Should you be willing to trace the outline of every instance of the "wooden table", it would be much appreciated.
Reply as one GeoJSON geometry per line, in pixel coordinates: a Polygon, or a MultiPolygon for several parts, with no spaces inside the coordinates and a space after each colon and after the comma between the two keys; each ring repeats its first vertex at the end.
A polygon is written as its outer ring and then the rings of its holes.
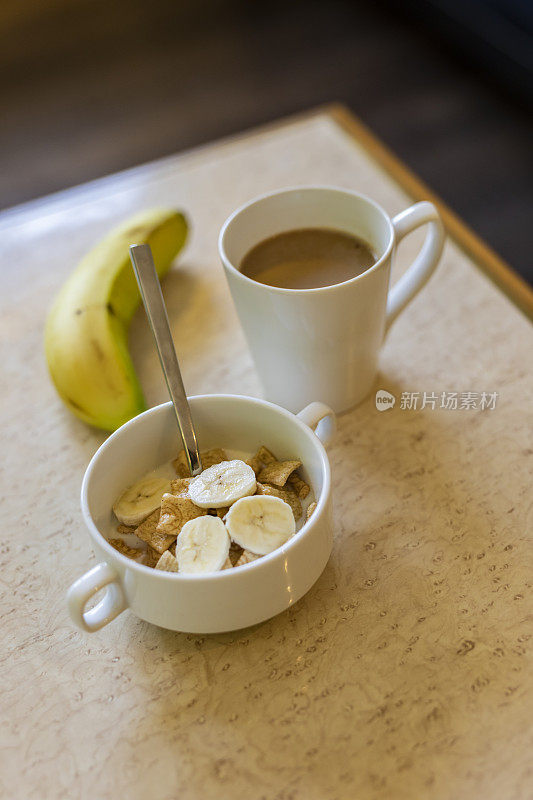
{"type": "MultiPolygon", "coordinates": [[[[234,633],[210,636],[176,634],[146,624],[127,612],[96,635],[75,631],[65,609],[65,588],[93,562],[79,507],[79,485],[88,460],[104,437],[67,414],[49,382],[42,352],[42,327],[51,299],[80,257],[115,223],[142,207],[168,205],[186,209],[195,224],[190,244],[164,286],[188,393],[225,391],[257,395],[259,388],[216,256],[217,231],[230,211],[254,195],[285,185],[320,182],[354,188],[375,197],[392,215],[429,192],[342,108],[333,107],[127,172],[4,213],[0,218],[3,280],[1,330],[3,375],[2,498],[4,529],[1,565],[2,669],[2,757],[0,795],[7,798],[128,798],[335,800],[358,798],[517,800],[532,797],[531,664],[532,397],[531,362],[533,338],[530,324],[516,306],[533,309],[529,290],[451,213],[443,209],[451,237],[438,273],[394,326],[383,351],[378,384],[398,397],[394,410],[378,413],[373,397],[339,420],[339,434],[330,452],[336,505],[334,554],[318,583],[295,607],[264,624],[234,633]],[[477,408],[440,409],[442,392],[477,393],[477,408]],[[401,408],[403,393],[436,393],[436,407],[401,408]],[[481,392],[497,393],[496,408],[479,409],[481,392]],[[515,306],[486,276],[512,296],[515,306]]],[[[140,312],[132,326],[132,349],[150,405],[167,399],[145,318],[140,312]]],[[[420,243],[414,235],[400,248],[395,273],[402,273],[420,243]]]]}

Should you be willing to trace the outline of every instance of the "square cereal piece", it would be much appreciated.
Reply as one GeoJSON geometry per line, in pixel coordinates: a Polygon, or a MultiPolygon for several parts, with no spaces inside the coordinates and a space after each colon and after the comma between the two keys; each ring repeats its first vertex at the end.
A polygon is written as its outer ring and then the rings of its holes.
{"type": "Polygon", "coordinates": [[[179,478],[171,480],[171,494],[178,496],[188,496],[188,488],[192,480],[191,476],[184,478],[179,478]]]}
{"type": "Polygon", "coordinates": [[[179,478],[190,478],[190,473],[183,449],[178,455],[178,456],[172,463],[178,477],[179,478]]]}
{"type": "Polygon", "coordinates": [[[147,566],[154,568],[160,557],[160,553],[148,545],[142,563],[147,566]]]}
{"type": "Polygon", "coordinates": [[[257,478],[258,473],[263,469],[263,463],[259,458],[257,454],[250,458],[246,460],[245,463],[252,468],[257,478]]]}
{"type": "Polygon", "coordinates": [[[177,535],[168,535],[157,531],[157,528],[160,516],[160,509],[156,509],[144,522],[136,528],[135,535],[148,544],[155,550],[161,554],[175,541],[177,535]]]}
{"type": "Polygon", "coordinates": [[[155,565],[155,569],[170,572],[178,572],[178,563],[175,557],[167,549],[160,557],[155,565]]]}
{"type": "Polygon", "coordinates": [[[161,511],[159,520],[156,529],[159,534],[163,534],[176,538],[184,524],[188,521],[206,514],[208,510],[200,508],[193,503],[189,498],[166,493],[162,498],[161,511]]]}
{"type": "Polygon", "coordinates": [[[232,542],[230,546],[229,557],[233,567],[239,559],[243,552],[243,548],[239,546],[232,542]]]}
{"type": "Polygon", "coordinates": [[[277,460],[271,451],[266,448],[265,446],[261,446],[254,457],[260,461],[265,466],[277,461],[277,460]]]}
{"type": "Polygon", "coordinates": [[[233,564],[229,556],[228,556],[226,560],[221,569],[221,570],[232,569],[234,565],[233,564]]]}
{"type": "Polygon", "coordinates": [[[258,480],[262,483],[269,483],[279,487],[283,487],[294,470],[301,466],[301,461],[297,460],[279,462],[276,461],[269,464],[259,473],[258,480]]]}
{"type": "Polygon", "coordinates": [[[294,490],[300,499],[305,499],[309,495],[310,489],[309,485],[304,481],[301,478],[296,472],[293,472],[288,479],[288,482],[294,490]]]}
{"type": "MultiPolygon", "coordinates": [[[[220,448],[214,448],[209,450],[200,452],[200,454],[202,465],[202,471],[214,465],[222,462],[228,460],[226,452],[220,448]]],[[[182,450],[173,462],[174,469],[179,478],[190,478],[190,474],[185,452],[182,450]]]]}
{"type": "Polygon", "coordinates": [[[237,567],[250,563],[260,558],[261,557],[247,550],[243,550],[242,554],[236,562],[234,566],[237,567]]]}
{"type": "Polygon", "coordinates": [[[207,510],[207,514],[211,516],[217,516],[221,519],[223,519],[228,512],[230,507],[228,505],[227,507],[217,508],[211,508],[207,510]]]}
{"type": "Polygon", "coordinates": [[[296,521],[301,517],[303,512],[301,502],[297,494],[290,489],[285,487],[279,491],[283,492],[282,493],[282,499],[290,505],[294,516],[296,521]]]}
{"type": "Polygon", "coordinates": [[[228,460],[228,456],[224,450],[220,448],[214,448],[207,451],[204,451],[200,453],[202,464],[203,471],[204,470],[210,467],[228,460]]]}
{"type": "Polygon", "coordinates": [[[143,554],[142,550],[130,547],[121,539],[109,539],[108,542],[120,553],[128,557],[128,558],[135,559],[139,557],[143,554]]]}
{"type": "Polygon", "coordinates": [[[149,515],[135,530],[135,535],[142,540],[149,543],[149,537],[154,533],[158,523],[160,514],[160,509],[157,509],[149,515]]]}
{"type": "Polygon", "coordinates": [[[119,524],[116,529],[119,534],[122,535],[131,535],[135,533],[135,527],[133,527],[127,526],[123,524],[119,524]]]}
{"type": "Polygon", "coordinates": [[[302,516],[302,508],[301,503],[297,495],[292,490],[285,488],[280,488],[267,484],[258,483],[257,484],[256,494],[261,495],[271,495],[280,498],[290,506],[296,521],[302,516]]]}
{"type": "Polygon", "coordinates": [[[309,520],[315,510],[317,506],[317,502],[312,502],[308,507],[306,513],[306,520],[309,520]]]}

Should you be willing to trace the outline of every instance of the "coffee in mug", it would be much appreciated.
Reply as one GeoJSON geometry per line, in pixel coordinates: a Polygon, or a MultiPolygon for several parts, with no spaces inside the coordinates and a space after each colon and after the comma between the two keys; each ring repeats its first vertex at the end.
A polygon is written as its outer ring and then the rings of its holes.
{"type": "Polygon", "coordinates": [[[376,262],[376,257],[367,243],[358,237],[339,230],[324,228],[303,228],[277,234],[258,243],[245,255],[240,265],[241,273],[264,285],[290,289],[308,289],[324,287],[342,283],[361,274],[376,262]]]}

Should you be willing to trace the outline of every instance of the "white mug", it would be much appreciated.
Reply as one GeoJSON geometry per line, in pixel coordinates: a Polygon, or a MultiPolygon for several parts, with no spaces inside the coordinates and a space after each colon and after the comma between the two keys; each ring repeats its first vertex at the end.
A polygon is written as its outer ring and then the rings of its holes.
{"type": "Polygon", "coordinates": [[[219,239],[219,251],[233,299],[267,399],[294,412],[312,400],[321,400],[339,413],[356,405],[370,392],[376,375],[379,352],[389,326],[427,281],[437,266],[444,244],[445,234],[437,209],[429,202],[417,203],[392,219],[377,203],[358,193],[333,187],[310,186],[285,189],[259,197],[236,210],[223,225],[219,239]],[[239,269],[244,256],[260,241],[285,231],[310,227],[332,228],[357,236],[367,242],[377,257],[376,263],[360,275],[340,284],[310,289],[287,289],[264,285],[242,274],[239,269]],[[407,234],[426,223],[428,230],[421,251],[406,273],[389,289],[391,265],[396,244],[407,234]]]}
{"type": "Polygon", "coordinates": [[[116,497],[142,475],[174,457],[180,448],[174,411],[171,402],[152,408],[129,421],[107,439],[91,460],[82,484],[81,501],[82,511],[98,562],[70,587],[67,600],[71,618],[82,629],[89,632],[99,630],[128,608],[142,619],[168,629],[196,633],[210,633],[234,630],[263,621],[291,606],[313,585],[325,567],[332,548],[333,529],[329,462],[324,448],[335,432],[335,417],[331,409],[318,402],[310,404],[296,416],[268,402],[248,397],[228,395],[205,395],[188,398],[201,448],[226,447],[253,453],[263,443],[281,459],[298,457],[302,462],[301,472],[314,491],[317,507],[305,525],[284,545],[268,555],[241,567],[205,575],[173,573],[152,569],[122,555],[106,541],[116,536],[116,521],[111,510],[116,497]],[[106,593],[92,609],[86,609],[91,598],[104,587],[106,593]]]}

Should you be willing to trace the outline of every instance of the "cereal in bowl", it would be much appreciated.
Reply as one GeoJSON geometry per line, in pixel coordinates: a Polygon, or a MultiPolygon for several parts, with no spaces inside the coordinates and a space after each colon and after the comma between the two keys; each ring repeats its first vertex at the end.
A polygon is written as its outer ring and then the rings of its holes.
{"type": "Polygon", "coordinates": [[[108,541],[122,554],[156,570],[181,573],[209,573],[237,568],[253,562],[282,546],[308,521],[316,506],[310,487],[298,472],[303,463],[297,459],[280,461],[264,445],[252,456],[230,452],[217,448],[201,453],[203,471],[194,478],[188,476],[186,460],[183,452],[172,462],[150,473],[125,490],[112,507],[118,522],[117,536],[108,541]]]}

